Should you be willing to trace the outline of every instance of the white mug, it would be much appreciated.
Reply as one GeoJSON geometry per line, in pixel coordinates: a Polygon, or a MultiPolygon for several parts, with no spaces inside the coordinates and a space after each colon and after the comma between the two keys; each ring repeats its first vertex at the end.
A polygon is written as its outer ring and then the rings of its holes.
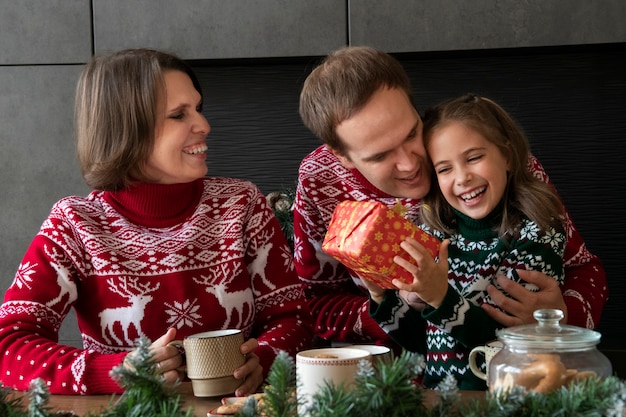
{"type": "Polygon", "coordinates": [[[477,346],[471,350],[468,358],[469,366],[472,372],[478,377],[488,382],[489,380],[489,366],[492,359],[503,347],[503,343],[497,339],[493,341],[489,342],[483,346],[477,346]],[[478,354],[484,354],[485,360],[486,372],[483,372],[477,364],[476,361],[478,354]]]}
{"type": "Polygon", "coordinates": [[[368,351],[371,355],[372,363],[375,365],[379,363],[384,363],[388,365],[394,360],[394,355],[392,350],[388,347],[380,345],[368,344],[364,344],[360,345],[349,345],[343,346],[343,348],[360,349],[368,351]]]}
{"type": "Polygon", "coordinates": [[[358,365],[361,360],[371,361],[371,354],[365,350],[340,347],[305,350],[296,354],[297,395],[298,401],[298,414],[302,416],[308,414],[308,409],[311,405],[313,396],[325,383],[332,382],[336,387],[343,383],[344,389],[350,389],[355,379],[358,365]]]}

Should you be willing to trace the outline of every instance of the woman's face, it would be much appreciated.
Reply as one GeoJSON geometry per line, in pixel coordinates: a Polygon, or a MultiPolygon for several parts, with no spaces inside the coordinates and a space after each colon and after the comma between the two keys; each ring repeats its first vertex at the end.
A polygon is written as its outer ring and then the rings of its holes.
{"type": "Polygon", "coordinates": [[[207,174],[206,156],[207,146],[205,141],[211,127],[201,112],[201,97],[188,75],[180,71],[168,71],[164,73],[166,100],[164,111],[158,118],[154,147],[143,172],[151,182],[163,184],[186,183],[203,177],[207,174]]]}
{"type": "Polygon", "coordinates": [[[498,147],[476,131],[459,122],[451,122],[433,131],[427,149],[436,173],[440,189],[448,203],[457,210],[474,219],[482,219],[492,212],[504,195],[507,183],[507,172],[509,168],[509,163],[498,147]]]}

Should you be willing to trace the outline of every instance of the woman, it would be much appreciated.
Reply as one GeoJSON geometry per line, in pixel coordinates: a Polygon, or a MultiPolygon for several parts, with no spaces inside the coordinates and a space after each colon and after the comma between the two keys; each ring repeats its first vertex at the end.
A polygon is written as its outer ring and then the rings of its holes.
{"type": "Polygon", "coordinates": [[[241,347],[248,360],[233,375],[243,381],[235,395],[246,395],[258,389],[279,349],[293,354],[308,347],[312,336],[309,313],[293,265],[290,250],[277,222],[263,195],[253,184],[242,180],[206,177],[206,140],[211,127],[201,112],[203,97],[197,78],[183,61],[171,55],[149,49],[134,49],[93,58],[84,69],[77,86],[75,117],[78,156],[85,181],[95,190],[85,198],[72,196],[57,202],[28,249],[0,308],[0,381],[18,390],[26,390],[31,379],[42,377],[53,394],[84,394],[115,393],[121,390],[108,373],[134,349],[139,336],[150,338],[155,367],[169,383],[177,380],[183,360],[177,349],[167,343],[194,333],[213,329],[240,328],[247,339],[241,347]],[[75,309],[83,341],[84,350],[57,344],[59,326],[71,308],[75,309]]]}

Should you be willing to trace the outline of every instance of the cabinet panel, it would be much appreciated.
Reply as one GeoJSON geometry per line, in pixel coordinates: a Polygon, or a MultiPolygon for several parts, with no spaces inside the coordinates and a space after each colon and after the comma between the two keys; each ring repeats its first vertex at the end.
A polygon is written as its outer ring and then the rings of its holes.
{"type": "Polygon", "coordinates": [[[427,0],[350,0],[351,43],[357,45],[366,44],[391,52],[433,51],[583,44],[626,42],[626,2],[619,0],[600,0],[591,2],[586,0],[531,0],[521,2],[517,0],[476,0],[472,1],[454,0],[431,1],[427,0]]]}
{"type": "Polygon", "coordinates": [[[4,292],[12,282],[25,251],[55,202],[61,198],[71,194],[85,195],[89,190],[82,178],[75,151],[73,129],[74,91],[81,67],[68,65],[37,66],[0,66],[0,166],[0,232],[0,293],[4,292]]]}
{"type": "Polygon", "coordinates": [[[2,52],[0,56],[0,65],[67,63],[84,62],[91,56],[91,16],[89,2],[84,0],[21,0],[19,1],[3,1],[1,6],[0,19],[0,40],[2,47],[2,52]]]}
{"type": "Polygon", "coordinates": [[[278,57],[289,56],[324,55],[331,50],[347,43],[346,1],[328,0],[268,0],[260,2],[245,0],[198,0],[179,2],[168,0],[139,0],[131,2],[124,0],[94,0],[95,52],[109,51],[131,47],[151,47],[173,52],[186,59],[278,57]]]}

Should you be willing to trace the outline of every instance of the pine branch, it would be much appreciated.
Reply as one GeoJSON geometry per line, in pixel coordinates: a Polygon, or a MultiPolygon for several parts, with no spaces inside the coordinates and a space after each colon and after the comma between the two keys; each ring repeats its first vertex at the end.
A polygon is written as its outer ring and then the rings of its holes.
{"type": "Polygon", "coordinates": [[[135,352],[126,356],[127,364],[118,366],[112,370],[111,374],[125,390],[116,403],[112,403],[105,412],[98,417],[131,417],[135,416],[168,417],[193,416],[192,410],[183,411],[180,395],[174,393],[174,387],[165,385],[163,377],[155,372],[156,365],[151,361],[152,354],[149,349],[151,342],[145,337],[138,340],[138,346],[135,352]]]}
{"type": "Polygon", "coordinates": [[[262,415],[277,417],[292,417],[297,415],[297,401],[295,393],[296,387],[296,377],[294,359],[287,353],[281,350],[278,354],[270,369],[267,380],[268,384],[264,387],[265,397],[261,407],[262,415]]]}
{"type": "Polygon", "coordinates": [[[49,415],[48,409],[46,406],[49,400],[49,391],[43,379],[38,378],[30,382],[29,389],[29,394],[28,417],[48,417],[49,415]]]}
{"type": "MultiPolygon", "coordinates": [[[[417,354],[404,352],[391,363],[382,363],[375,368],[367,361],[361,361],[354,385],[349,390],[340,385],[326,384],[313,398],[311,417],[476,417],[572,417],[576,416],[621,417],[626,415],[626,383],[615,376],[603,380],[589,379],[577,382],[549,394],[538,394],[516,387],[507,392],[486,393],[484,400],[461,400],[454,378],[447,378],[437,387],[438,401],[428,409],[424,406],[424,389],[413,382],[423,370],[423,357],[417,354]]],[[[192,410],[183,410],[179,396],[163,384],[162,377],[155,374],[147,340],[141,340],[135,356],[128,358],[132,367],[118,367],[112,372],[126,391],[115,402],[112,396],[110,406],[101,414],[90,414],[86,417],[192,417],[192,410]]],[[[296,381],[294,361],[287,353],[280,352],[270,370],[264,401],[260,406],[251,396],[240,417],[297,417],[296,381]]],[[[62,414],[50,414],[48,407],[49,392],[43,380],[33,380],[28,394],[29,404],[24,412],[23,397],[10,397],[11,390],[0,385],[0,417],[58,417],[62,414]]]]}
{"type": "Polygon", "coordinates": [[[282,190],[270,193],[266,196],[267,202],[272,209],[287,240],[293,251],[294,239],[293,214],[293,207],[295,199],[296,191],[295,187],[287,187],[282,190]]]}
{"type": "Polygon", "coordinates": [[[18,397],[8,398],[12,390],[3,386],[0,382],[0,416],[13,417],[26,417],[27,415],[25,411],[23,411],[23,401],[22,397],[18,397]]]}

